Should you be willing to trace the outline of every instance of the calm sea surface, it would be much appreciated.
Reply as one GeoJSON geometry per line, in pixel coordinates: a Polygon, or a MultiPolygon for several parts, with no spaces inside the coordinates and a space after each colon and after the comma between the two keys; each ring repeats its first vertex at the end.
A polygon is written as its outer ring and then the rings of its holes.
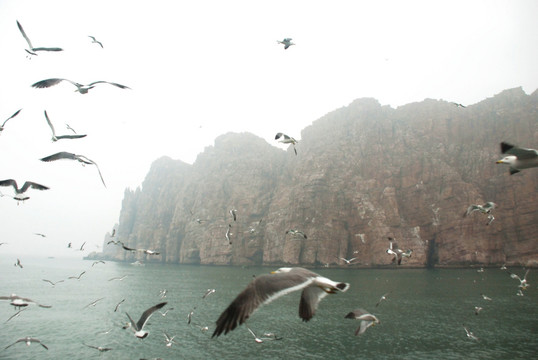
{"type": "MultiPolygon", "coordinates": [[[[328,296],[320,303],[317,313],[310,322],[304,323],[298,316],[299,292],[288,294],[259,309],[246,323],[260,337],[266,332],[276,333],[282,340],[257,343],[244,325],[224,336],[211,339],[216,319],[242,289],[256,276],[275,269],[264,267],[227,267],[147,264],[143,266],[109,262],[92,265],[93,261],[66,259],[23,259],[23,269],[12,266],[16,259],[0,257],[0,296],[16,294],[53,307],[48,309],[31,305],[17,317],[5,322],[15,311],[8,301],[0,301],[0,359],[226,359],[532,359],[538,359],[538,279],[532,269],[528,277],[530,286],[523,297],[516,295],[518,282],[500,269],[488,269],[480,273],[475,269],[422,270],[418,269],[359,270],[351,269],[319,269],[315,271],[336,281],[351,283],[348,292],[328,296]],[[162,301],[169,302],[163,310],[170,309],[166,316],[155,313],[144,328],[151,333],[144,339],[135,338],[131,330],[121,329],[128,322],[127,311],[136,321],[143,311],[162,301]],[[359,307],[364,308],[378,317],[381,323],[369,329],[359,337],[353,336],[359,321],[343,318],[348,312],[359,307]],[[49,347],[48,351],[35,343],[30,346],[20,343],[4,350],[6,346],[25,336],[36,337],[49,347]],[[166,347],[164,332],[175,337],[173,346],[166,347]],[[467,338],[463,323],[478,337],[478,341],[467,338]],[[113,348],[103,353],[82,344],[113,348]],[[212,287],[217,291],[202,301],[202,294],[212,287]],[[388,292],[387,300],[375,306],[380,297],[388,292]],[[187,324],[187,315],[194,309],[192,323],[187,324]],[[54,281],[66,280],[53,286],[42,279],[54,281]],[[474,306],[484,307],[478,316],[474,312],[474,306]],[[161,300],[159,294],[165,288],[168,294],[161,300]],[[126,299],[115,313],[114,308],[122,299],[126,299]],[[83,273],[79,280],[67,278],[83,273]],[[483,300],[482,293],[490,297],[492,301],[483,300]],[[86,306],[98,299],[102,299],[93,306],[86,306]],[[126,275],[123,280],[108,280],[126,275]],[[200,330],[207,325],[208,331],[200,330]]],[[[523,269],[510,269],[523,276],[523,269]]]]}

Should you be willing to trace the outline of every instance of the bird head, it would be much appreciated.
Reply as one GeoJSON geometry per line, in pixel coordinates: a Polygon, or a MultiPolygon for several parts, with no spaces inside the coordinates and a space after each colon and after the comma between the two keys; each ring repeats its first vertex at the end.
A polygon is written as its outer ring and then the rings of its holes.
{"type": "Polygon", "coordinates": [[[509,155],[495,162],[498,164],[508,164],[510,165],[514,163],[517,159],[517,157],[513,155],[509,155]]]}

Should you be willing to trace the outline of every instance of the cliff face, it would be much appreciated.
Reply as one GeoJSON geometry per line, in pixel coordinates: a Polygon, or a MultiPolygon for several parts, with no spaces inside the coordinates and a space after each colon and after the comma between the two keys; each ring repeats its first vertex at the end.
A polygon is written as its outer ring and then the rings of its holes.
{"type": "Polygon", "coordinates": [[[143,260],[211,264],[344,264],[337,257],[358,257],[360,264],[374,266],[390,263],[391,256],[386,253],[388,236],[394,237],[400,248],[414,250],[412,257],[403,261],[406,266],[456,265],[473,263],[538,265],[538,170],[532,168],[510,177],[507,166],[494,164],[501,156],[499,142],[506,141],[522,147],[536,148],[538,141],[538,92],[528,96],[518,87],[466,108],[459,108],[445,101],[427,100],[393,109],[379,104],[375,99],[360,99],[319,119],[302,131],[296,157],[291,147],[285,153],[252,134],[226,134],[216,139],[215,146],[206,148],[192,166],[163,157],[153,164],[141,190],[126,191],[116,238],[131,247],[160,250],[160,256],[128,253],[116,246],[104,245],[104,256],[120,260],[143,260]],[[461,217],[470,204],[482,204],[488,201],[496,202],[498,206],[494,211],[495,221],[487,227],[487,218],[477,212],[466,218],[461,217]],[[299,229],[307,235],[307,240],[285,234],[288,229],[299,229]],[[228,211],[233,208],[237,210],[237,221],[233,221],[228,211]],[[231,246],[224,236],[231,223],[231,246]]]}

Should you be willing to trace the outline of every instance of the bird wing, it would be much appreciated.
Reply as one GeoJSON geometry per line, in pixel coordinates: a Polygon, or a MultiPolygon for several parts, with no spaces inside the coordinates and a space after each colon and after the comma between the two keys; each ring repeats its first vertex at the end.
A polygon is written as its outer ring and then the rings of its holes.
{"type": "Polygon", "coordinates": [[[277,140],[284,135],[284,134],[280,132],[276,134],[275,139],[276,140],[277,140]]]}
{"type": "Polygon", "coordinates": [[[137,324],[137,330],[142,330],[145,324],[154,312],[160,309],[165,306],[168,302],[162,302],[150,308],[145,311],[144,312],[140,318],[137,324]]]}
{"type": "Polygon", "coordinates": [[[33,49],[33,47],[30,40],[27,36],[21,24],[20,24],[17,19],[17,25],[22,35],[25,39],[28,44],[29,48],[32,49],[33,49]]]}
{"type": "Polygon", "coordinates": [[[37,48],[32,48],[32,51],[63,51],[63,49],[62,48],[54,47],[51,48],[47,47],[39,47],[37,48]]]}
{"type": "Polygon", "coordinates": [[[49,118],[45,109],[44,114],[45,116],[48,124],[52,131],[53,136],[56,137],[55,131],[54,127],[49,118]]]}
{"type": "Polygon", "coordinates": [[[88,136],[85,134],[78,134],[74,135],[62,135],[56,136],[56,139],[60,140],[61,139],[75,139],[82,138],[88,136]]]}
{"type": "Polygon", "coordinates": [[[34,189],[41,190],[47,190],[50,188],[45,186],[34,182],[28,181],[26,181],[23,185],[20,191],[23,193],[30,187],[34,189]]]}
{"type": "Polygon", "coordinates": [[[47,162],[63,159],[77,160],[77,156],[74,154],[67,152],[59,152],[41,159],[39,160],[47,162]]]}
{"type": "Polygon", "coordinates": [[[538,156],[538,151],[533,149],[522,148],[514,146],[504,152],[516,156],[519,160],[530,159],[536,159],[538,156]]]}
{"type": "Polygon", "coordinates": [[[302,292],[299,307],[299,315],[305,323],[310,320],[314,315],[317,309],[319,303],[328,293],[319,287],[315,285],[311,285],[304,288],[302,292]]]}
{"type": "Polygon", "coordinates": [[[112,85],[118,87],[122,89],[130,89],[130,88],[124,85],[118,84],[118,83],[103,81],[96,81],[89,84],[88,83],[88,87],[101,83],[104,83],[112,85]]]}
{"type": "Polygon", "coordinates": [[[81,160],[87,164],[91,164],[95,165],[97,169],[102,182],[106,189],[106,185],[102,176],[102,174],[99,167],[96,162],[82,155],[80,155],[79,154],[78,159],[81,160]],[[84,161],[85,158],[88,161],[84,161]]]}
{"type": "Polygon", "coordinates": [[[18,190],[17,182],[13,179],[6,179],[8,180],[4,180],[0,181],[0,186],[13,186],[16,191],[18,190]]]}
{"type": "Polygon", "coordinates": [[[258,276],[241,292],[223,312],[218,319],[216,323],[216,328],[212,336],[213,337],[228,333],[247,320],[252,313],[260,306],[291,292],[302,289],[308,286],[313,282],[313,278],[306,278],[298,274],[282,273],[277,273],[258,276]]]}
{"type": "Polygon", "coordinates": [[[39,81],[31,85],[32,87],[37,88],[47,88],[56,85],[65,80],[66,81],[70,82],[77,87],[81,85],[67,79],[57,78],[49,78],[51,79],[47,79],[39,81]]]}
{"type": "Polygon", "coordinates": [[[22,109],[20,109],[17,111],[7,119],[4,122],[1,127],[3,127],[7,122],[9,120],[17,116],[22,109]]]}
{"type": "Polygon", "coordinates": [[[130,321],[132,327],[137,331],[141,330],[137,327],[137,325],[127,312],[126,313],[126,314],[130,321]]]}

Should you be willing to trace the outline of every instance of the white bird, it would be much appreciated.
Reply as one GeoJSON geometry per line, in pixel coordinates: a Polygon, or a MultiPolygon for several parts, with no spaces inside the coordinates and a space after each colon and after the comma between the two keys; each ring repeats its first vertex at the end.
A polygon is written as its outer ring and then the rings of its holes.
{"type": "Polygon", "coordinates": [[[18,343],[22,342],[26,343],[27,346],[30,346],[32,342],[33,343],[38,343],[47,350],[48,350],[48,347],[39,340],[36,338],[29,337],[25,337],[19,339],[13,343],[5,347],[4,350],[18,343]]]}
{"type": "Polygon", "coordinates": [[[231,237],[232,233],[230,232],[231,230],[231,224],[228,224],[228,226],[227,230],[225,234],[225,236],[231,246],[232,242],[231,237]]]}
{"type": "Polygon", "coordinates": [[[90,345],[83,343],[83,345],[84,345],[91,348],[96,349],[100,352],[104,352],[108,351],[113,350],[112,348],[97,346],[90,345]]]}
{"type": "Polygon", "coordinates": [[[349,287],[349,283],[336,282],[324,277],[304,268],[296,267],[292,268],[288,267],[283,267],[270,274],[256,276],[252,281],[232,302],[224,311],[217,320],[216,325],[217,325],[212,337],[218,336],[223,333],[226,334],[245,322],[258,307],[293,291],[302,290],[301,298],[299,306],[299,315],[303,321],[309,321],[314,315],[320,301],[328,294],[347,291],[349,287]]]}
{"type": "Polygon", "coordinates": [[[25,51],[31,55],[35,55],[37,56],[36,52],[41,51],[51,51],[55,52],[59,51],[63,51],[63,49],[62,48],[54,47],[48,48],[50,47],[34,47],[25,32],[21,24],[17,21],[17,25],[22,35],[25,39],[29,47],[29,49],[25,49],[25,51]]]}
{"type": "Polygon", "coordinates": [[[287,230],[285,233],[290,235],[294,237],[300,237],[304,239],[307,239],[307,235],[303,232],[295,229],[289,229],[291,230],[287,230]]]}
{"type": "Polygon", "coordinates": [[[484,300],[491,301],[492,301],[492,298],[491,298],[484,294],[481,294],[481,296],[482,296],[484,300]]]}
{"type": "Polygon", "coordinates": [[[86,137],[86,135],[81,135],[77,134],[73,135],[56,135],[54,126],[53,125],[49,118],[46,110],[45,109],[44,114],[47,122],[52,132],[52,141],[55,142],[62,139],[76,139],[86,137]]]}
{"type": "Polygon", "coordinates": [[[216,292],[216,289],[207,289],[207,290],[202,297],[202,299],[204,299],[210,295],[216,292]]]}
{"type": "Polygon", "coordinates": [[[527,276],[530,270],[528,268],[524,275],[523,279],[522,279],[516,274],[509,272],[511,278],[516,279],[520,281],[520,284],[517,286],[522,290],[526,290],[529,285],[527,282],[527,276]]]}
{"type": "Polygon", "coordinates": [[[170,337],[165,331],[163,334],[165,338],[166,345],[167,347],[171,347],[173,343],[174,344],[176,343],[172,340],[176,337],[174,336],[170,337]]]}
{"type": "Polygon", "coordinates": [[[1,126],[0,124],[0,135],[1,133],[4,129],[5,125],[7,122],[9,120],[15,117],[19,114],[22,109],[20,109],[17,111],[3,122],[1,126]]]}
{"type": "Polygon", "coordinates": [[[98,302],[104,299],[105,298],[100,298],[90,303],[83,308],[84,309],[90,307],[95,307],[98,302]]]}
{"type": "Polygon", "coordinates": [[[369,313],[365,310],[360,308],[348,313],[345,318],[360,320],[360,325],[355,332],[356,336],[363,334],[369,327],[381,323],[376,316],[369,313]]]}
{"type": "Polygon", "coordinates": [[[280,139],[282,136],[282,140],[278,141],[281,143],[288,144],[292,144],[294,148],[295,155],[297,155],[297,151],[295,147],[295,146],[298,142],[296,139],[280,132],[276,134],[275,139],[276,140],[280,139]]]}
{"type": "Polygon", "coordinates": [[[23,307],[25,307],[31,304],[35,304],[40,307],[45,308],[50,308],[53,306],[47,305],[43,305],[31,299],[18,296],[16,294],[12,294],[9,296],[0,296],[0,300],[9,300],[11,305],[19,309],[23,307]]]}
{"type": "Polygon", "coordinates": [[[481,310],[483,310],[483,308],[478,306],[476,306],[474,307],[475,315],[478,315],[481,310]]]}
{"type": "Polygon", "coordinates": [[[105,262],[101,260],[97,261],[94,261],[92,264],[92,268],[95,264],[96,265],[100,263],[105,264],[105,262]]]}
{"type": "Polygon", "coordinates": [[[121,89],[130,89],[129,87],[117,83],[104,81],[96,81],[86,85],[81,84],[67,79],[57,78],[51,78],[49,79],[41,80],[31,85],[32,87],[37,88],[47,88],[58,84],[63,81],[69,82],[78,88],[75,91],[83,94],[87,94],[89,90],[94,89],[95,85],[103,83],[112,85],[117,87],[121,89]]]}
{"type": "Polygon", "coordinates": [[[463,326],[466,332],[467,337],[473,340],[479,341],[477,340],[479,340],[464,324],[463,326]]]}
{"type": "Polygon", "coordinates": [[[348,259],[340,257],[336,257],[336,258],[341,260],[345,262],[347,265],[351,265],[353,261],[357,259],[357,257],[354,257],[350,259],[348,259]]]}
{"type": "Polygon", "coordinates": [[[148,320],[155,311],[160,309],[165,306],[168,302],[162,302],[144,311],[139,320],[135,323],[133,319],[132,319],[127,312],[126,314],[130,321],[131,327],[134,331],[134,335],[139,338],[142,339],[146,338],[149,334],[149,332],[143,330],[144,326],[148,320]]]}
{"type": "Polygon", "coordinates": [[[237,217],[236,216],[237,211],[236,209],[232,209],[228,212],[232,215],[233,221],[236,221],[237,217]]]}
{"type": "Polygon", "coordinates": [[[21,188],[18,188],[16,180],[11,179],[10,179],[0,181],[0,186],[12,186],[15,191],[15,196],[12,197],[18,202],[27,200],[31,197],[24,195],[26,191],[30,188],[38,190],[48,190],[49,187],[30,181],[26,181],[21,188]]]}
{"type": "Polygon", "coordinates": [[[92,39],[92,43],[96,43],[102,47],[100,48],[104,48],[104,47],[100,41],[96,40],[97,39],[93,36],[87,36],[90,37],[92,39]]]}
{"type": "Polygon", "coordinates": [[[68,279],[75,279],[80,280],[80,279],[82,276],[83,275],[87,272],[86,271],[82,271],[78,276],[69,276],[68,279]]]}
{"type": "Polygon", "coordinates": [[[251,334],[253,335],[255,342],[260,343],[264,342],[263,341],[262,339],[258,338],[256,334],[247,326],[246,327],[251,334]]]}
{"type": "Polygon", "coordinates": [[[386,293],[383,295],[381,297],[378,302],[377,302],[375,306],[378,307],[381,302],[387,299],[387,295],[391,292],[387,292],[389,293],[386,293]]]}
{"type": "Polygon", "coordinates": [[[501,154],[509,154],[502,159],[495,162],[498,164],[508,164],[509,166],[510,176],[524,169],[538,167],[538,151],[534,149],[521,148],[504,142],[501,142],[501,154]]]}
{"type": "Polygon", "coordinates": [[[166,316],[169,311],[174,310],[174,308],[169,308],[167,309],[163,312],[159,311],[160,314],[164,317],[166,316]]]}
{"type": "Polygon", "coordinates": [[[389,249],[386,250],[387,253],[393,255],[392,262],[393,263],[397,261],[397,264],[400,265],[403,257],[411,257],[413,250],[409,249],[404,252],[403,250],[399,249],[397,243],[394,242],[394,238],[390,237],[388,237],[389,241],[389,249]]]}
{"type": "Polygon", "coordinates": [[[277,39],[277,43],[285,45],[284,46],[284,48],[285,50],[289,48],[291,46],[296,44],[291,41],[293,39],[291,38],[284,38],[282,41],[278,40],[277,39]]]}
{"type": "Polygon", "coordinates": [[[59,283],[66,281],[64,280],[60,280],[56,282],[52,282],[52,281],[46,279],[42,279],[42,281],[50,283],[53,287],[54,286],[59,283]]]}
{"type": "Polygon", "coordinates": [[[125,276],[118,277],[114,277],[109,279],[108,281],[111,281],[116,280],[121,281],[129,275],[123,275],[125,276]]]}
{"type": "Polygon", "coordinates": [[[106,187],[105,183],[97,163],[86,157],[82,155],[77,155],[72,153],[66,152],[59,152],[54,154],[40,159],[41,161],[48,162],[64,159],[71,160],[75,160],[79,162],[84,166],[87,164],[91,165],[95,165],[98,171],[100,177],[104,186],[106,187]]]}
{"type": "Polygon", "coordinates": [[[486,202],[484,205],[472,204],[468,207],[466,211],[463,215],[463,217],[465,217],[471,214],[476,211],[478,211],[481,213],[488,215],[488,223],[485,225],[490,225],[495,218],[490,212],[496,208],[496,204],[493,202],[486,202]]]}

